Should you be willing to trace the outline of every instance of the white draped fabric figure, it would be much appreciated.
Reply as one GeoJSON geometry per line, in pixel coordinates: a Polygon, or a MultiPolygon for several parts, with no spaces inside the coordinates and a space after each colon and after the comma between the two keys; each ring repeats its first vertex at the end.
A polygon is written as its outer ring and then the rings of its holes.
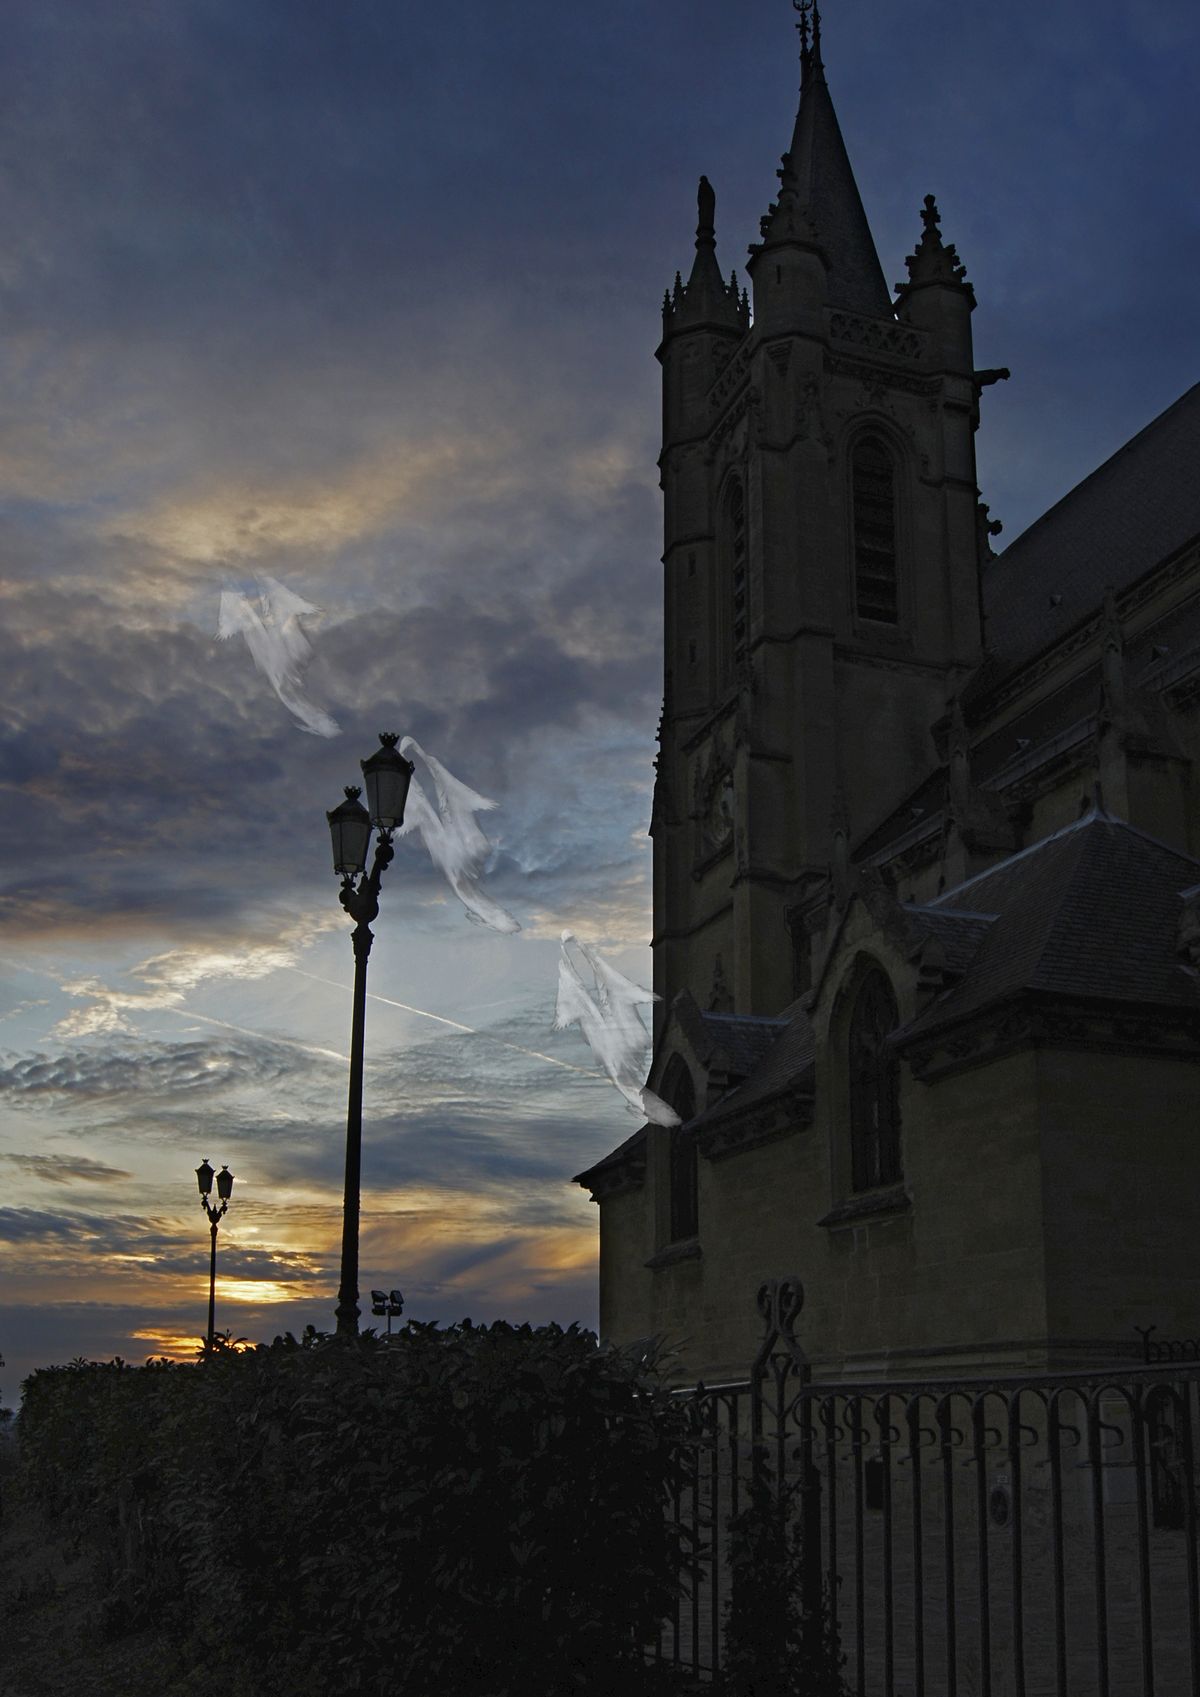
{"type": "Polygon", "coordinates": [[[438,760],[424,751],[410,736],[399,742],[400,753],[422,765],[436,794],[437,806],[431,804],[415,775],[410,785],[401,836],[416,833],[472,920],[507,935],[522,929],[514,917],[482,889],[480,879],[492,845],[475,820],[475,813],[494,809],[498,804],[481,796],[453,776],[438,760]]]}
{"type": "Polygon", "coordinates": [[[339,726],[330,715],[306,700],[300,687],[299,668],[312,651],[298,621],[300,617],[321,611],[269,576],[261,578],[262,592],[257,605],[240,591],[221,592],[217,636],[223,640],[242,633],[258,669],[267,677],[280,700],[306,732],[328,738],[339,734],[339,726]]]}
{"type": "Polygon", "coordinates": [[[656,994],[634,983],[602,959],[596,950],[576,939],[571,931],[563,931],[554,1030],[561,1030],[577,1022],[594,1055],[634,1112],[661,1126],[679,1125],[679,1115],[657,1095],[640,1084],[651,1039],[638,1008],[659,1000],[656,994]],[[589,966],[593,984],[586,984],[568,950],[572,943],[589,966]]]}

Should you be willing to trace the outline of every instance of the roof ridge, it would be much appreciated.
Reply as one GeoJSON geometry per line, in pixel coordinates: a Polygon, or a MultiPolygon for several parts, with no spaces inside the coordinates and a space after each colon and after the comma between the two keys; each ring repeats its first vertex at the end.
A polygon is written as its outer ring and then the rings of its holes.
{"type": "Polygon", "coordinates": [[[719,1019],[764,1024],[786,1024],[791,1022],[781,1015],[771,1016],[725,1012],[714,1010],[701,1010],[701,1017],[707,1019],[719,1019]]]}
{"type": "Polygon", "coordinates": [[[1002,859],[935,897],[927,905],[931,908],[937,908],[955,894],[1032,855],[1050,844],[1075,832],[1087,825],[1100,822],[1125,823],[1114,816],[1104,813],[1097,813],[1093,804],[1080,817],[1048,835],[1002,859]]]}
{"type": "Polygon", "coordinates": [[[1181,860],[1200,866],[1200,859],[1163,841],[1121,817],[1108,811],[1093,799],[1088,808],[1075,820],[1033,843],[986,868],[922,905],[940,911],[949,898],[1057,841],[1094,824],[1105,824],[1119,827],[1181,860]]]}
{"type": "MultiPolygon", "coordinates": [[[[987,913],[975,910],[953,909],[938,910],[937,917],[948,917],[957,919],[994,922],[1001,916],[997,913],[987,913]]],[[[904,910],[919,913],[929,913],[932,908],[932,903],[900,903],[904,910]]]]}

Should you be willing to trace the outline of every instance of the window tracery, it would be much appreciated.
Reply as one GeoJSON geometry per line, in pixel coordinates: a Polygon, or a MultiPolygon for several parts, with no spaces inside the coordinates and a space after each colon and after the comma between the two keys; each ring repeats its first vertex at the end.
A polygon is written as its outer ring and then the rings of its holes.
{"type": "Polygon", "coordinates": [[[850,1020],[848,1044],[852,1189],[856,1192],[896,1182],[901,1178],[900,1144],[899,1065],[886,1040],[899,1023],[895,994],[884,972],[875,966],[866,974],[858,990],[850,1020]]]}
{"type": "Polygon", "coordinates": [[[725,677],[731,676],[746,653],[748,616],[748,546],[745,490],[741,478],[734,476],[728,483],[723,501],[721,529],[722,579],[719,590],[721,605],[718,610],[718,620],[722,635],[722,664],[725,677]]]}
{"type": "Polygon", "coordinates": [[[670,1144],[668,1182],[669,1190],[669,1238],[672,1243],[698,1236],[698,1163],[695,1133],[684,1129],[695,1114],[695,1093],[690,1073],[682,1057],[676,1055],[668,1066],[659,1093],[679,1115],[681,1124],[670,1129],[670,1144]]]}
{"type": "Polygon", "coordinates": [[[861,438],[854,447],[851,460],[855,596],[857,618],[892,624],[899,623],[896,520],[896,487],[894,457],[883,441],[874,435],[861,438]]]}

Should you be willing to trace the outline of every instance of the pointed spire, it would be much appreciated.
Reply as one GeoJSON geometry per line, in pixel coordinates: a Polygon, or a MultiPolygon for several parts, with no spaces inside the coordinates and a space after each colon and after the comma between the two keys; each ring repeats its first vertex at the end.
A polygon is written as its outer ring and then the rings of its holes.
{"type": "Polygon", "coordinates": [[[909,282],[895,285],[895,292],[903,299],[916,289],[935,284],[960,288],[969,296],[972,307],[975,303],[973,288],[966,278],[966,272],[953,244],[945,245],[939,228],[940,216],[934,196],[928,193],[924,198],[922,213],[923,232],[913,254],[907,257],[905,262],[909,275],[909,282]]]}
{"type": "Polygon", "coordinates": [[[792,0],[800,22],[802,75],[801,98],[790,147],[782,162],[778,200],[773,203],[761,225],[762,241],[751,248],[751,267],[765,249],[796,244],[819,247],[828,268],[827,304],[876,317],[891,318],[894,311],[827,85],[821,53],[820,14],[815,0],[792,0]]]}

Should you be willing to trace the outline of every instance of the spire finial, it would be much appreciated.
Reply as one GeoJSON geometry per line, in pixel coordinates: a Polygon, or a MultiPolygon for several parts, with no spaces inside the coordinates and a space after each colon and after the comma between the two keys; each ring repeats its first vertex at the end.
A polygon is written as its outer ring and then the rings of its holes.
{"type": "Polygon", "coordinates": [[[792,0],[792,5],[798,16],[797,28],[801,38],[801,64],[803,73],[807,74],[810,69],[822,69],[820,41],[821,18],[817,0],[792,0]]]}

